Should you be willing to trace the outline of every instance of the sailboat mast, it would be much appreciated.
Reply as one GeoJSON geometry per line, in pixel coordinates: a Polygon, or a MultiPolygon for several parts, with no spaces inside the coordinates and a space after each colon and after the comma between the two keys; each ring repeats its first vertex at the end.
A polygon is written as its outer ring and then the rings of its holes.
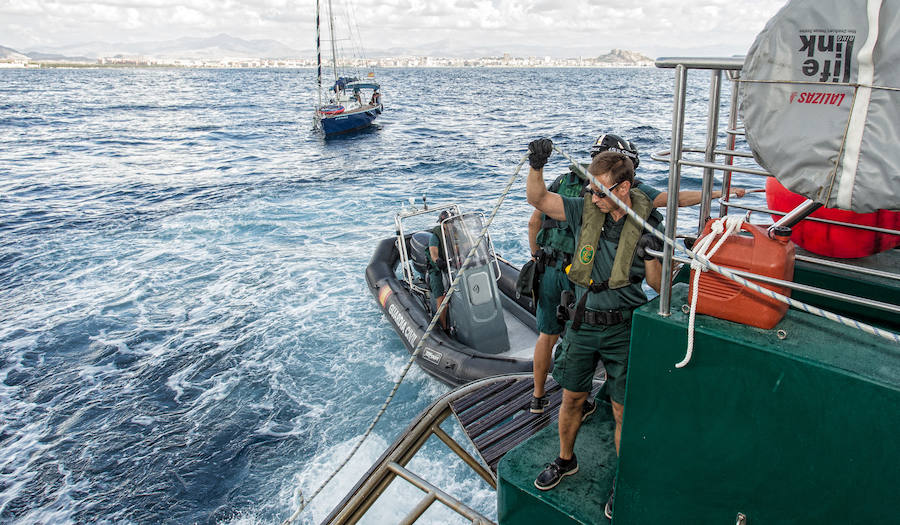
{"type": "Polygon", "coordinates": [[[332,64],[335,81],[336,83],[338,79],[337,64],[337,58],[335,44],[334,21],[332,2],[332,0],[328,0],[329,14],[329,22],[331,42],[332,54],[332,64]]]}
{"type": "Polygon", "coordinates": [[[322,108],[322,68],[321,49],[320,26],[320,4],[319,0],[316,0],[316,39],[317,61],[317,72],[318,94],[318,104],[317,108],[322,108]]]}

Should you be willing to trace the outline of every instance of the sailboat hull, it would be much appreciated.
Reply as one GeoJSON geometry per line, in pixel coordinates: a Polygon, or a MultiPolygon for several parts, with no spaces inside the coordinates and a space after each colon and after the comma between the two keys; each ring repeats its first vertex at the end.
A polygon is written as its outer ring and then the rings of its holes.
{"type": "Polygon", "coordinates": [[[375,119],[380,111],[381,105],[362,111],[333,115],[321,116],[321,122],[322,128],[326,136],[341,134],[363,129],[369,126],[375,119]]]}

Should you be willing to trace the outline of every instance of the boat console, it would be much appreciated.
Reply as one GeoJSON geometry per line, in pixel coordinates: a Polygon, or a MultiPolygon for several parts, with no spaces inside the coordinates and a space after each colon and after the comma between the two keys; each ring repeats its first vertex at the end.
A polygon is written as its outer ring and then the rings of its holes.
{"type": "Polygon", "coordinates": [[[497,281],[501,272],[488,235],[480,244],[477,237],[483,229],[482,214],[468,213],[449,217],[441,223],[442,240],[448,259],[447,279],[452,283],[458,276],[459,282],[449,304],[449,321],[457,340],[481,352],[499,354],[509,350],[509,341],[497,281]],[[462,266],[468,258],[464,271],[462,266]]]}

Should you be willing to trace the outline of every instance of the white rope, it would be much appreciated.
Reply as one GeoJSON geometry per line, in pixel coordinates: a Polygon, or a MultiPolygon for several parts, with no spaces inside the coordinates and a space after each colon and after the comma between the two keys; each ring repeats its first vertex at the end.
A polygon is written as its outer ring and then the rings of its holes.
{"type": "Polygon", "coordinates": [[[444,300],[438,308],[395,383],[376,416],[348,455],[307,500],[303,497],[302,492],[298,487],[297,494],[300,499],[298,507],[290,517],[283,521],[281,525],[289,525],[295,521],[309,504],[353,457],[370,434],[387,409],[418,355],[420,354],[426,341],[437,324],[441,315],[449,303],[449,299],[457,288],[458,283],[468,267],[471,260],[486,236],[487,232],[499,209],[518,177],[522,167],[529,156],[525,155],[520,161],[490,214],[480,233],[477,241],[472,247],[461,265],[461,269],[451,283],[444,300]]]}
{"type": "MultiPolygon", "coordinates": [[[[679,245],[673,240],[654,228],[611,192],[573,158],[554,145],[553,149],[558,152],[572,164],[576,170],[602,190],[633,219],[639,223],[642,227],[673,248],[684,253],[692,259],[692,269],[696,263],[703,268],[711,270],[755,291],[799,309],[884,338],[900,344],[900,335],[865,324],[797,301],[751,282],[725,268],[710,262],[707,258],[679,245]]],[[[518,177],[522,167],[528,157],[527,153],[518,164],[479,235],[478,242],[473,245],[461,266],[463,268],[453,280],[444,300],[435,313],[428,326],[378,413],[347,457],[314,492],[308,500],[304,498],[299,487],[297,492],[300,502],[296,511],[281,524],[288,525],[294,522],[308,505],[350,460],[356,453],[385,412],[416,358],[421,352],[425,342],[437,324],[469,262],[482,242],[499,209],[518,177]]],[[[713,249],[713,254],[724,239],[713,249]]]]}
{"type": "Polygon", "coordinates": [[[639,223],[643,228],[673,248],[673,250],[682,252],[692,259],[696,259],[707,268],[752,290],[793,307],[814,315],[819,316],[888,340],[900,345],[900,335],[893,332],[869,325],[790,298],[752,282],[732,272],[727,268],[719,266],[703,257],[698,256],[685,247],[681,246],[661,232],[652,227],[648,223],[604,186],[592,175],[585,170],[577,161],[554,145],[553,149],[570,161],[579,172],[602,190],[633,219],[639,223]]]}
{"type": "MultiPolygon", "coordinates": [[[[740,230],[744,221],[744,215],[732,215],[713,221],[710,233],[699,239],[694,246],[695,254],[710,259],[724,243],[727,238],[733,233],[740,230]],[[717,235],[722,235],[718,242],[710,248],[717,235]]],[[[675,368],[681,368],[687,365],[690,361],[693,353],[695,320],[698,297],[700,274],[708,270],[697,260],[692,260],[691,267],[694,272],[694,277],[688,328],[688,339],[685,357],[679,363],[675,364],[675,368]]]]}

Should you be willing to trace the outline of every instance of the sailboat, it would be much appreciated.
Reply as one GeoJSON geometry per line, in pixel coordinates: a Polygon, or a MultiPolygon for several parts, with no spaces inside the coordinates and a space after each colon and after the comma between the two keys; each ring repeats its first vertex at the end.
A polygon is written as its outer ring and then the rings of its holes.
{"type": "Polygon", "coordinates": [[[332,1],[328,0],[328,18],[331,53],[331,65],[334,81],[330,88],[323,90],[321,39],[321,17],[320,0],[316,1],[316,36],[318,100],[314,117],[315,127],[323,131],[326,137],[354,131],[368,127],[383,110],[381,99],[380,85],[375,79],[374,72],[369,72],[364,80],[358,76],[342,75],[338,68],[338,57],[334,27],[334,11],[332,7],[332,1]]]}
{"type": "MultiPolygon", "coordinates": [[[[699,233],[709,231],[714,171],[721,171],[726,194],[734,172],[774,179],[805,199],[770,226],[743,223],[736,238],[719,237],[719,245],[747,246],[747,254],[726,264],[748,278],[743,283],[712,272],[691,271],[691,259],[674,258],[672,245],[653,255],[663,259],[660,295],[632,312],[625,419],[618,437],[611,405],[599,395],[596,413],[580,427],[575,445],[580,463],[557,489],[545,490],[534,482],[544,463],[560,450],[558,427],[552,421],[562,401],[559,384],[548,387],[550,406],[540,415],[528,411],[533,389],[531,373],[489,377],[462,386],[438,399],[405,429],[322,523],[340,525],[375,519],[366,511],[389,508],[406,513],[403,524],[434,517],[429,508],[436,500],[470,523],[494,523],[472,506],[413,471],[416,452],[440,440],[496,492],[497,522],[501,525],[566,524],[727,523],[746,525],[765,523],[895,523],[900,470],[900,411],[900,250],[882,241],[883,251],[836,262],[833,252],[822,258],[787,241],[796,225],[817,223],[817,208],[863,214],[900,209],[896,166],[900,161],[896,148],[900,84],[896,36],[900,30],[900,3],[875,0],[790,0],[765,27],[745,58],[659,58],[656,67],[675,70],[671,147],[650,157],[670,164],[666,225],[669,241],[680,226],[676,213],[682,166],[704,168],[699,233]],[[688,74],[710,78],[705,150],[684,143],[689,94],[688,74]],[[760,323],[774,287],[784,287],[778,303],[791,305],[773,325],[760,323]],[[727,126],[719,124],[723,76],[732,82],[727,126]],[[444,421],[454,415],[470,445],[457,443],[444,421]],[[762,264],[792,268],[788,277],[769,279],[762,274],[762,264]],[[734,308],[752,285],[758,306],[734,308]],[[394,481],[421,489],[421,499],[406,497],[394,481]],[[706,301],[716,302],[716,310],[697,316],[706,301]],[[743,136],[750,151],[736,147],[737,136],[743,136]],[[673,261],[687,261],[673,278],[673,261]],[[746,316],[739,318],[724,314],[730,307],[746,316]],[[728,137],[724,150],[716,137],[728,137]]],[[[855,230],[853,245],[877,232],[898,239],[900,230],[827,220],[824,224],[855,230]]],[[[721,215],[727,209],[772,212],[722,199],[721,215]]],[[[460,463],[448,454],[439,467],[456,468],[460,463]]]]}

